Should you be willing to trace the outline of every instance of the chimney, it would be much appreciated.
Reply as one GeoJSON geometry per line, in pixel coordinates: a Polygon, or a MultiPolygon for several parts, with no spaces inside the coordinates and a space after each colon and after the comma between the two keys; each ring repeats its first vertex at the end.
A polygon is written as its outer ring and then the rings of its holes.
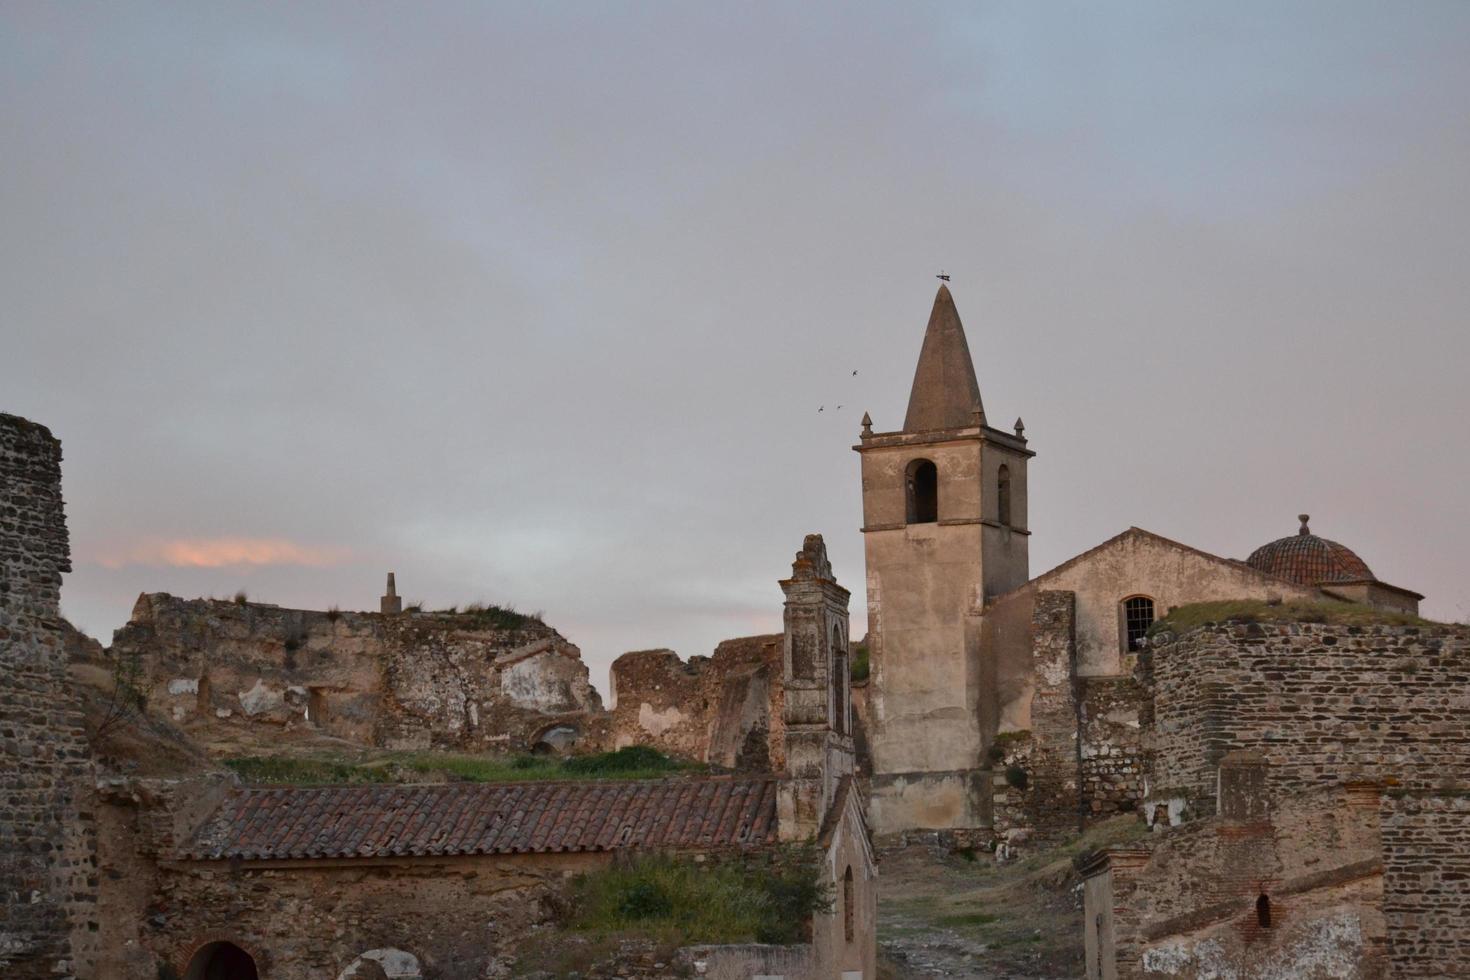
{"type": "Polygon", "coordinates": [[[395,577],[394,573],[390,571],[387,576],[386,594],[380,598],[380,610],[383,615],[394,615],[402,613],[402,599],[397,595],[395,577]]]}

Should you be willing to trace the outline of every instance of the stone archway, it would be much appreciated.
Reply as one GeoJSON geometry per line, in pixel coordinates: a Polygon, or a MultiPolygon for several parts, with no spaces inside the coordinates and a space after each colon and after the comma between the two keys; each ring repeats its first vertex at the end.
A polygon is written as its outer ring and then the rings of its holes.
{"type": "Polygon", "coordinates": [[[239,946],[227,941],[209,942],[196,951],[191,959],[182,980],[260,980],[254,958],[239,946]]]}

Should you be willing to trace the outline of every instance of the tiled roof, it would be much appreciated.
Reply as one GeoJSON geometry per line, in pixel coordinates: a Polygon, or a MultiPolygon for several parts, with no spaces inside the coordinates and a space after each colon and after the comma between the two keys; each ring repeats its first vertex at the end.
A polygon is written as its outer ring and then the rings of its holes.
{"type": "Polygon", "coordinates": [[[1247,560],[1247,564],[1261,571],[1304,585],[1375,581],[1375,577],[1363,560],[1346,546],[1310,533],[1306,515],[1301,515],[1302,528],[1296,535],[1275,540],[1255,550],[1247,560]]]}
{"type": "Polygon", "coordinates": [[[246,788],[233,791],[184,848],[182,857],[203,860],[266,860],[608,851],[620,848],[714,848],[771,844],[777,840],[775,779],[700,778],[696,779],[519,783],[246,788]]]}

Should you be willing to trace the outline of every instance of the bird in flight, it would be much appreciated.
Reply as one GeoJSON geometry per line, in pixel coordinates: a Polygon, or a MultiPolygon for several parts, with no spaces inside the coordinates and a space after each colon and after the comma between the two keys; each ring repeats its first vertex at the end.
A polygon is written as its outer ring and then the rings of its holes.
{"type": "Polygon", "coordinates": [[[858,375],[858,371],[857,370],[853,370],[852,372],[852,376],[856,376],[858,375]]]}
{"type": "Polygon", "coordinates": [[[820,406],[822,407],[819,407],[818,412],[820,413],[824,410],[824,406],[820,406]]]}
{"type": "Polygon", "coordinates": [[[945,282],[950,281],[951,277],[947,274],[942,271],[935,277],[945,282]]]}

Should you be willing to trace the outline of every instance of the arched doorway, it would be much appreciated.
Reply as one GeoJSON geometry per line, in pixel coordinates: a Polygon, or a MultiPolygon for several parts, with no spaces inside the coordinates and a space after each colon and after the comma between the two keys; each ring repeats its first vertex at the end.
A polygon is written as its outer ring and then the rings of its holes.
{"type": "Polygon", "coordinates": [[[183,980],[259,980],[255,962],[249,954],[239,947],[227,941],[210,942],[199,949],[191,959],[183,980]]]}

